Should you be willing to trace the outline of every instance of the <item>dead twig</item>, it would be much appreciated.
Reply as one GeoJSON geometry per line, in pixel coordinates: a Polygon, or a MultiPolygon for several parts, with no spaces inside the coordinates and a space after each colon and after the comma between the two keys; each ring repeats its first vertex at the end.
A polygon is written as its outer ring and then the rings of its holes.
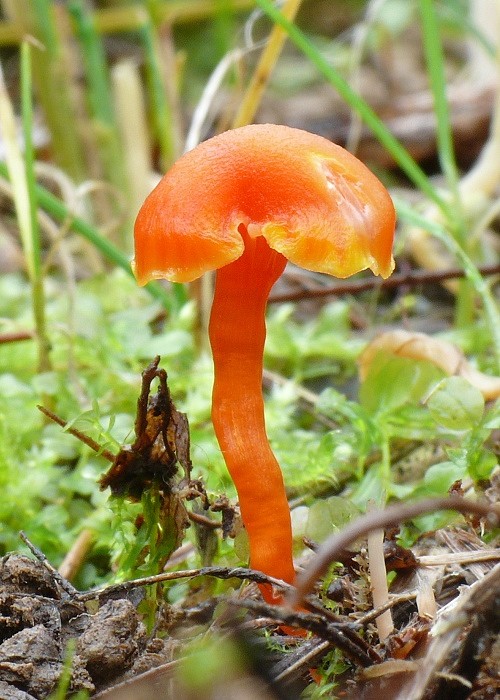
{"type": "Polygon", "coordinates": [[[291,608],[299,607],[305,597],[313,588],[315,583],[326,571],[331,562],[336,561],[342,551],[354,541],[360,537],[365,536],[374,529],[393,527],[405,521],[426,513],[442,510],[455,510],[461,513],[472,513],[485,518],[490,518],[493,524],[499,521],[500,515],[500,506],[487,503],[470,501],[456,496],[446,498],[427,499],[416,503],[406,503],[390,506],[384,510],[370,512],[351,523],[340,532],[327,539],[318,550],[311,562],[298,577],[295,588],[286,601],[291,608]]]}
{"type": "Polygon", "coordinates": [[[114,462],[116,456],[110,451],[101,447],[98,443],[84,433],[76,429],[69,426],[68,422],[61,418],[49,409],[41,405],[37,405],[38,410],[39,410],[51,420],[59,425],[68,432],[110,462],[114,462]]]}
{"type": "Polygon", "coordinates": [[[454,564],[465,565],[482,562],[491,562],[500,560],[500,548],[490,549],[472,551],[444,553],[433,555],[423,555],[417,557],[417,562],[419,567],[448,566],[454,564]]]}
{"type": "Polygon", "coordinates": [[[415,600],[417,593],[413,590],[412,592],[399,595],[393,595],[383,604],[377,607],[360,617],[356,618],[356,621],[360,626],[365,627],[387,611],[402,603],[415,600]]]}
{"type": "MultiPolygon", "coordinates": [[[[176,659],[160,665],[131,678],[116,684],[111,687],[97,693],[92,696],[92,700],[118,700],[124,697],[141,697],[142,691],[146,691],[153,687],[157,687],[161,682],[171,678],[174,673],[183,662],[183,659],[176,659]]],[[[149,695],[146,697],[153,697],[149,695]]]]}
{"type": "Polygon", "coordinates": [[[330,622],[319,614],[297,611],[292,611],[279,606],[271,606],[264,602],[250,599],[238,600],[233,599],[227,602],[231,606],[240,608],[242,607],[272,619],[280,626],[290,626],[309,631],[339,648],[352,660],[364,667],[382,660],[378,653],[363,640],[356,631],[357,623],[346,621],[340,623],[330,622]]]}
{"type": "Polygon", "coordinates": [[[49,573],[52,578],[65,593],[72,599],[79,593],[51,564],[44,553],[31,542],[25,533],[21,531],[19,535],[22,540],[36,558],[49,573]]]}
{"type": "Polygon", "coordinates": [[[91,530],[86,527],[79,535],[59,566],[59,574],[69,581],[72,580],[78,571],[80,569],[85,558],[92,545],[94,536],[91,530]]]}
{"type": "Polygon", "coordinates": [[[29,331],[21,331],[17,332],[7,333],[0,334],[0,344],[4,344],[12,342],[16,342],[34,339],[34,334],[29,331]]]}
{"type": "Polygon", "coordinates": [[[202,514],[187,510],[188,518],[193,522],[204,526],[210,529],[217,529],[221,528],[221,522],[214,521],[207,517],[202,514]]]}
{"type": "Polygon", "coordinates": [[[283,590],[290,591],[293,587],[283,581],[273,578],[255,570],[241,567],[225,567],[210,566],[172,572],[166,572],[124,582],[103,588],[77,593],[76,597],[79,602],[84,602],[99,599],[111,595],[127,592],[137,587],[142,587],[165,582],[188,578],[193,578],[205,576],[211,576],[225,580],[232,578],[247,580],[261,584],[266,583],[283,590]]]}
{"type": "MultiPolygon", "coordinates": [[[[429,271],[423,270],[414,270],[404,273],[397,273],[385,280],[373,278],[360,279],[315,289],[310,289],[287,293],[273,294],[269,297],[268,303],[277,303],[303,300],[328,296],[355,295],[364,291],[392,289],[405,286],[411,287],[440,282],[451,279],[457,279],[465,276],[465,271],[459,267],[446,270],[429,271]]],[[[500,264],[494,264],[478,267],[480,274],[484,276],[489,276],[500,274],[500,264]]]]}
{"type": "MultiPolygon", "coordinates": [[[[465,628],[469,630],[468,634],[472,633],[475,627],[485,627],[488,618],[494,627],[494,612],[500,581],[500,563],[481,579],[473,583],[456,599],[440,611],[437,623],[434,627],[432,640],[429,645],[425,657],[418,661],[417,672],[407,684],[402,688],[397,696],[397,700],[420,700],[424,697],[428,697],[429,687],[440,680],[456,679],[453,667],[448,673],[446,666],[453,658],[452,649],[457,640],[463,636],[465,628]]],[[[438,689],[437,694],[431,697],[444,697],[438,689]]]]}
{"type": "Polygon", "coordinates": [[[330,642],[313,638],[304,644],[298,649],[293,652],[287,654],[285,658],[277,663],[273,669],[273,674],[272,678],[275,683],[289,683],[300,677],[311,668],[315,668],[319,661],[333,646],[330,642]]]}

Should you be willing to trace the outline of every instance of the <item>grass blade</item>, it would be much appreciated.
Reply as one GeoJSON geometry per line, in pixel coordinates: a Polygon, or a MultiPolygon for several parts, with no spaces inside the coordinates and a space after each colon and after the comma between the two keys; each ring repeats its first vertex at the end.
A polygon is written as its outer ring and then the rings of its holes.
{"type": "MultiPolygon", "coordinates": [[[[447,99],[447,88],[444,70],[444,59],[439,29],[439,25],[433,0],[420,0],[421,22],[423,37],[423,43],[428,75],[433,96],[434,106],[437,122],[437,139],[438,153],[441,166],[454,201],[454,216],[449,222],[450,228],[454,230],[461,229],[463,234],[463,220],[460,216],[461,204],[458,189],[459,176],[456,164],[453,143],[452,131],[447,99]],[[458,219],[462,219],[461,226],[458,219]]],[[[461,235],[462,242],[464,237],[461,235]]]]}
{"type": "Polygon", "coordinates": [[[410,224],[427,231],[441,241],[462,266],[468,279],[472,284],[476,292],[481,299],[487,319],[487,324],[491,332],[498,370],[500,374],[500,311],[487,283],[472,260],[453,236],[435,221],[431,221],[420,214],[411,206],[402,200],[395,199],[396,207],[399,216],[410,224]]]}
{"type": "Polygon", "coordinates": [[[356,111],[399,166],[416,186],[447,215],[450,210],[449,204],[440,195],[423,171],[406,150],[396,139],[367,103],[359,96],[327,61],[305,34],[287,19],[283,15],[269,0],[255,0],[261,9],[276,23],[283,27],[292,41],[309,59],[323,76],[331,84],[350,107],[356,111]]]}

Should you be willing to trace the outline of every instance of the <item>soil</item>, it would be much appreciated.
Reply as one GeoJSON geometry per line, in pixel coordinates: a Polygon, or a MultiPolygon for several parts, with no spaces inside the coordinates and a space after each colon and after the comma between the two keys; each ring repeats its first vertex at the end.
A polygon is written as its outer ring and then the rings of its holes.
{"type": "Polygon", "coordinates": [[[37,700],[48,697],[56,687],[67,662],[67,651],[73,643],[74,654],[72,658],[70,691],[86,690],[90,695],[123,679],[126,674],[136,675],[138,669],[142,672],[170,660],[162,640],[149,638],[139,614],[131,601],[127,599],[108,600],[92,613],[86,605],[79,603],[61,586],[41,563],[22,555],[12,554],[4,557],[0,562],[0,696],[1,700],[37,700]]]}

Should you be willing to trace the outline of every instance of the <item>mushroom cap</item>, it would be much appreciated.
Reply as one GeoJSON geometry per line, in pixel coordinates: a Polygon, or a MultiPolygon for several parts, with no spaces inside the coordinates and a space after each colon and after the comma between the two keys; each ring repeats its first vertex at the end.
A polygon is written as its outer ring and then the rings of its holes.
{"type": "Polygon", "coordinates": [[[344,278],[368,268],[386,278],[393,270],[392,246],[395,224],[394,206],[386,189],[371,171],[352,154],[322,137],[297,129],[279,125],[266,124],[246,126],[225,132],[202,143],[177,161],[147,198],[138,214],[135,226],[135,250],[134,271],[140,285],[158,277],[177,282],[190,282],[207,271],[220,268],[239,258],[245,248],[239,228],[244,225],[251,237],[263,236],[269,245],[293,263],[306,269],[344,278]]]}

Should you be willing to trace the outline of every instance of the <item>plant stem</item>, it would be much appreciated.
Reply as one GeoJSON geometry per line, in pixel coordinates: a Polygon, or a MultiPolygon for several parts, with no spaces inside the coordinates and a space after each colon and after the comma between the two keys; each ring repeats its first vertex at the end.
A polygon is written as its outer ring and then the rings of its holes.
{"type": "Polygon", "coordinates": [[[36,215],[36,199],[33,168],[32,133],[31,73],[29,46],[25,41],[21,48],[21,89],[22,125],[25,144],[25,160],[20,149],[14,112],[3,78],[3,74],[0,69],[0,122],[6,153],[6,164],[1,163],[3,176],[9,178],[12,184],[12,193],[26,266],[31,286],[31,297],[38,353],[38,368],[40,372],[51,368],[48,354],[49,346],[45,327],[43,281],[38,223],[36,215]]]}
{"type": "MultiPolygon", "coordinates": [[[[383,543],[384,543],[384,529],[375,529],[368,533],[367,541],[368,557],[368,563],[370,578],[370,587],[372,595],[373,607],[378,608],[386,604],[389,600],[387,578],[387,573],[385,563],[383,543]]],[[[393,632],[394,628],[392,614],[390,608],[376,618],[376,624],[380,642],[382,642],[393,632]]],[[[369,505],[368,511],[372,511],[376,509],[375,505],[372,501],[369,505]]]]}
{"type": "Polygon", "coordinates": [[[147,86],[151,104],[151,111],[155,136],[159,145],[162,171],[166,171],[174,160],[176,154],[173,133],[173,120],[171,107],[166,96],[167,92],[162,73],[162,66],[159,47],[154,25],[150,17],[146,15],[142,24],[139,28],[139,36],[143,45],[145,57],[147,86]]]}
{"type": "Polygon", "coordinates": [[[130,213],[135,217],[151,189],[151,173],[153,172],[151,143],[146,114],[145,97],[139,67],[134,59],[122,59],[114,64],[111,70],[111,77],[114,107],[119,130],[125,168],[127,184],[126,188],[129,204],[130,213]]]}
{"type": "MultiPolygon", "coordinates": [[[[236,128],[251,123],[258,108],[270,77],[281,52],[287,37],[287,33],[279,24],[275,24],[269,36],[265,47],[241,102],[232,126],[236,128]]],[[[298,11],[302,0],[286,0],[282,8],[282,13],[289,21],[293,21],[298,11]]]]}
{"type": "Polygon", "coordinates": [[[68,70],[67,61],[62,48],[58,28],[55,19],[55,13],[61,10],[47,0],[9,0],[6,6],[9,15],[22,29],[24,35],[31,35],[37,38],[43,46],[34,46],[32,68],[34,85],[50,131],[53,151],[60,167],[77,182],[81,182],[85,176],[84,159],[79,136],[77,132],[77,121],[70,91],[71,77],[68,70]]]}
{"type": "Polygon", "coordinates": [[[458,189],[459,177],[455,159],[451,123],[447,99],[447,88],[444,70],[444,59],[435,4],[432,0],[420,0],[420,9],[424,51],[427,65],[427,70],[434,101],[434,106],[437,122],[437,141],[439,160],[449,189],[452,194],[454,217],[449,223],[451,229],[456,230],[463,244],[464,225],[461,213],[461,201],[458,189]]]}
{"type": "Polygon", "coordinates": [[[411,224],[429,232],[443,243],[446,248],[450,251],[463,267],[467,278],[471,281],[477,294],[480,296],[487,319],[487,324],[491,332],[497,365],[497,371],[500,372],[500,311],[488,285],[481,275],[477,267],[455,238],[443,227],[436,222],[427,219],[420,215],[408,204],[398,198],[395,203],[399,215],[411,224]]]}
{"type": "Polygon", "coordinates": [[[34,157],[32,137],[33,129],[33,113],[30,45],[25,41],[21,44],[21,102],[24,143],[24,159],[25,175],[28,199],[30,224],[29,228],[31,259],[29,267],[31,271],[32,295],[32,303],[38,350],[38,371],[43,372],[52,369],[49,355],[50,345],[46,330],[45,313],[45,300],[40,233],[37,216],[36,183],[34,171],[34,157]]]}
{"type": "MultiPolygon", "coordinates": [[[[420,0],[420,9],[424,51],[426,59],[427,69],[434,101],[434,107],[437,123],[437,143],[439,159],[451,196],[452,207],[447,223],[450,231],[463,248],[467,249],[466,227],[463,202],[459,191],[459,175],[454,152],[452,131],[447,99],[447,83],[446,85],[444,58],[435,3],[431,0],[420,0]]],[[[460,328],[470,325],[474,314],[473,291],[469,280],[462,280],[459,285],[455,313],[455,321],[460,328]]]]}
{"type": "Polygon", "coordinates": [[[119,141],[117,132],[106,59],[101,39],[95,28],[94,15],[85,10],[81,0],[73,0],[69,5],[69,11],[73,17],[78,37],[81,43],[82,49],[81,53],[84,64],[88,90],[88,99],[93,122],[93,128],[95,132],[104,166],[106,179],[116,185],[119,189],[123,189],[125,180],[119,141]]]}

